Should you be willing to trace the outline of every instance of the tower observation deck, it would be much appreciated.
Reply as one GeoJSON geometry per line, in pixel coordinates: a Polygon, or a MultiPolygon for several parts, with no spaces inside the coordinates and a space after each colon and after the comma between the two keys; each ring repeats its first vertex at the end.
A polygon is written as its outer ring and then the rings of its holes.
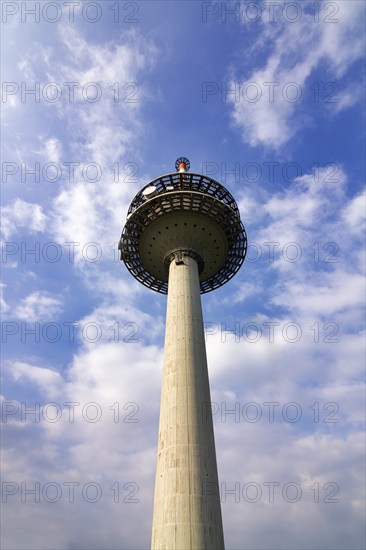
{"type": "Polygon", "coordinates": [[[227,282],[239,269],[245,258],[247,247],[247,238],[235,200],[225,187],[207,176],[189,172],[189,160],[181,156],[176,162],[176,172],[159,177],[144,186],[135,197],[130,206],[119,244],[121,258],[132,275],[145,286],[160,293],[168,294],[158,446],[151,548],[155,550],[223,550],[224,544],[215,448],[202,312],[200,294],[214,290],[227,282]]]}

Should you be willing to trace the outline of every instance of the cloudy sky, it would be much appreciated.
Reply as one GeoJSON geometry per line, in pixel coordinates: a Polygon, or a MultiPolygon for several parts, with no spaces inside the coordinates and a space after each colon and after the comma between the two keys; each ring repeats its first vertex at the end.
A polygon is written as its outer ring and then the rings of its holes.
{"type": "Polygon", "coordinates": [[[150,544],[166,299],[135,282],[117,256],[117,245],[129,205],[136,192],[151,179],[173,171],[176,157],[188,156],[192,172],[204,173],[223,183],[237,199],[249,241],[248,255],[239,273],[226,286],[203,296],[203,304],[226,547],[230,549],[353,550],[364,548],[364,333],[363,310],[364,282],[364,70],[363,53],[364,3],[360,1],[313,2],[87,1],[2,2],[3,59],[2,228],[2,435],[2,549],[148,549],[150,544]]]}

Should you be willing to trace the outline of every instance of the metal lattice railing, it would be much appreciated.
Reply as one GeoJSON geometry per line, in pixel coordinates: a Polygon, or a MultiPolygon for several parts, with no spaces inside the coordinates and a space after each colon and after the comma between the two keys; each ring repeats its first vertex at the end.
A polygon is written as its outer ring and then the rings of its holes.
{"type": "Polygon", "coordinates": [[[135,197],[129,207],[128,214],[132,213],[142,204],[147,201],[143,193],[145,189],[151,186],[155,186],[158,194],[175,192],[180,190],[200,192],[213,197],[228,205],[234,211],[239,215],[238,207],[235,200],[228,190],[216,181],[206,176],[198,174],[185,172],[187,173],[174,173],[161,176],[145,185],[135,197]]]}
{"type": "Polygon", "coordinates": [[[173,173],[158,178],[147,184],[134,198],[128,211],[127,221],[122,233],[119,245],[122,259],[134,277],[147,287],[162,293],[167,293],[168,286],[167,279],[163,280],[150,273],[140,260],[139,245],[142,233],[153,221],[166,214],[176,211],[186,211],[199,213],[214,219],[225,233],[228,243],[228,252],[225,262],[214,275],[200,282],[200,289],[202,293],[211,291],[226,283],[237,272],[244,260],[247,250],[247,239],[236,202],[230,193],[221,184],[203,175],[188,173],[173,173]],[[154,188],[154,197],[146,198],[143,191],[149,188],[154,188]]]}

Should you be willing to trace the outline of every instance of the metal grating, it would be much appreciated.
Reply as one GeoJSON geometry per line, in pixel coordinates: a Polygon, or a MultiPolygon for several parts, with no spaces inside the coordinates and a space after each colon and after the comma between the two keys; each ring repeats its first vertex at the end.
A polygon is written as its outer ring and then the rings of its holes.
{"type": "Polygon", "coordinates": [[[132,213],[142,204],[146,202],[143,192],[148,186],[155,186],[158,194],[175,192],[179,190],[189,190],[206,194],[215,198],[226,204],[239,215],[238,207],[235,200],[226,188],[216,181],[204,175],[192,173],[173,173],[159,177],[145,185],[135,197],[132,202],[128,211],[128,215],[132,213]],[[166,189],[171,186],[175,187],[173,190],[166,189]]]}
{"type": "Polygon", "coordinates": [[[168,289],[167,282],[159,279],[150,273],[141,262],[139,251],[139,242],[144,229],[162,215],[176,211],[187,211],[200,213],[214,219],[224,231],[228,240],[229,250],[225,263],[214,276],[200,282],[201,293],[209,292],[221,286],[234,276],[245,259],[247,248],[247,239],[245,229],[240,219],[240,215],[236,202],[227,189],[214,180],[200,174],[184,173],[175,173],[162,176],[150,182],[136,195],[131,204],[128,211],[127,221],[122,233],[119,245],[121,257],[128,269],[137,280],[146,286],[158,292],[166,294],[168,289]],[[156,194],[151,199],[146,199],[142,192],[149,186],[156,186],[156,194]]]}

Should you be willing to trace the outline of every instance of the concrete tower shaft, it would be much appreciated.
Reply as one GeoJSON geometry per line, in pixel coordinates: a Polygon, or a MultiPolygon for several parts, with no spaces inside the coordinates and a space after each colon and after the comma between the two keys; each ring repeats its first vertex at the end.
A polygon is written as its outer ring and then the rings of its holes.
{"type": "Polygon", "coordinates": [[[182,251],[177,251],[173,256],[170,263],[161,403],[152,536],[152,550],[190,549],[203,550],[222,550],[224,546],[213,427],[210,411],[210,395],[200,295],[198,264],[195,258],[182,251]]]}

